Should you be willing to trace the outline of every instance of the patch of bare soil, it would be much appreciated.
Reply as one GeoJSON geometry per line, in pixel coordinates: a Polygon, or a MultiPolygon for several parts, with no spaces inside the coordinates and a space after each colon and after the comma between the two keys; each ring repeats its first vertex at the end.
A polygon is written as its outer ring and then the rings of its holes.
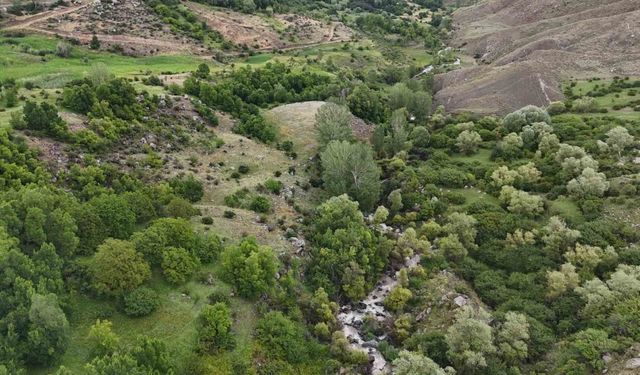
{"type": "Polygon", "coordinates": [[[205,54],[209,51],[199,42],[190,38],[173,33],[168,25],[155,15],[151,9],[140,0],[115,0],[110,2],[97,0],[67,7],[61,7],[32,16],[16,18],[5,25],[5,29],[33,31],[50,35],[56,35],[77,40],[84,44],[89,44],[95,32],[101,43],[101,48],[106,49],[115,47],[127,54],[139,56],[158,54],[179,53],[205,54]]]}
{"type": "Polygon", "coordinates": [[[563,97],[560,87],[562,80],[572,77],[607,77],[615,75],[640,75],[640,3],[636,0],[536,0],[487,0],[477,5],[458,9],[453,16],[455,29],[451,44],[475,59],[476,65],[438,76],[436,101],[454,112],[471,110],[483,113],[505,113],[529,104],[544,106],[563,97]]]}
{"type": "Polygon", "coordinates": [[[199,3],[188,2],[185,4],[198,15],[213,29],[221,33],[225,39],[239,45],[245,45],[250,48],[257,50],[289,49],[305,47],[325,43],[347,41],[351,39],[353,35],[352,30],[339,22],[326,23],[304,16],[292,14],[277,15],[269,19],[256,15],[245,14],[228,10],[221,11],[199,3]]]}

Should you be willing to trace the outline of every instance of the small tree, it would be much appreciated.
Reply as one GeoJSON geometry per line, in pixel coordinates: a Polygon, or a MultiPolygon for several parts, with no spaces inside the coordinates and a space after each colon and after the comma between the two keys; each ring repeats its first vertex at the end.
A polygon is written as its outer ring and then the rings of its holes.
{"type": "Polygon", "coordinates": [[[567,185],[567,191],[574,197],[578,198],[601,197],[609,188],[609,184],[604,173],[599,173],[592,168],[585,168],[582,172],[580,176],[570,181],[567,185]]]}
{"type": "Polygon", "coordinates": [[[235,286],[241,296],[252,298],[256,297],[270,289],[275,283],[275,276],[278,264],[276,256],[271,248],[259,246],[254,238],[247,238],[238,244],[225,249],[221,256],[223,272],[223,277],[229,282],[235,286]]]}
{"type": "Polygon", "coordinates": [[[418,353],[403,350],[399,354],[398,358],[393,361],[394,370],[393,375],[447,375],[447,372],[431,359],[418,353]]]}
{"type": "Polygon", "coordinates": [[[619,158],[621,157],[623,151],[628,147],[634,143],[634,136],[630,135],[627,129],[621,126],[618,126],[613,128],[606,133],[607,137],[606,143],[612,151],[616,152],[619,158]]]}
{"type": "Polygon", "coordinates": [[[90,342],[92,356],[96,357],[100,357],[114,353],[119,345],[119,338],[113,331],[111,321],[98,319],[95,324],[90,327],[88,338],[90,342]]]}
{"type": "Polygon", "coordinates": [[[101,44],[96,34],[94,33],[90,42],[90,49],[94,50],[98,50],[100,48],[101,44]]]}
{"type": "Polygon", "coordinates": [[[458,136],[456,140],[456,145],[461,152],[467,155],[470,155],[476,152],[482,140],[481,136],[478,132],[471,130],[463,130],[458,136]]]}
{"type": "Polygon", "coordinates": [[[56,46],[56,55],[63,58],[66,58],[70,56],[72,48],[70,44],[60,41],[56,46]]]}
{"type": "Polygon", "coordinates": [[[198,349],[203,352],[215,352],[229,347],[233,342],[230,332],[232,321],[228,307],[225,303],[219,302],[213,305],[208,305],[204,306],[198,318],[198,336],[197,334],[198,349]]]}
{"type": "Polygon", "coordinates": [[[478,369],[487,367],[487,356],[494,354],[497,350],[493,344],[493,336],[491,327],[486,322],[488,314],[481,310],[477,315],[471,306],[465,306],[458,313],[454,324],[448,328],[445,338],[449,347],[448,356],[457,368],[478,369]]]}
{"type": "Polygon", "coordinates": [[[192,254],[181,248],[175,248],[171,247],[166,249],[165,248],[161,265],[164,275],[168,281],[174,284],[181,284],[186,282],[193,274],[197,268],[198,264],[198,261],[192,254]]]}

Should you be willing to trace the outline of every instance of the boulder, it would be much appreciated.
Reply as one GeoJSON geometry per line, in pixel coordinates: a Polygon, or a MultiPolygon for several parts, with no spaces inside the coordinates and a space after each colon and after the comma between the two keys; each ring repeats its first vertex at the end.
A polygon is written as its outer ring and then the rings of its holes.
{"type": "Polygon", "coordinates": [[[640,369],[640,358],[631,358],[633,359],[629,359],[625,364],[625,369],[629,369],[633,370],[636,369],[640,369]]]}

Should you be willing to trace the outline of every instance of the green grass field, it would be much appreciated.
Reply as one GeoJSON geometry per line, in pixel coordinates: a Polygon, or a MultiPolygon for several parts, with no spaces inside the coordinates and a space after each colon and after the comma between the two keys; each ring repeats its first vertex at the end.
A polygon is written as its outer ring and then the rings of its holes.
{"type": "Polygon", "coordinates": [[[102,63],[106,65],[112,73],[118,76],[133,76],[139,74],[159,74],[163,72],[178,73],[192,71],[205,60],[194,56],[173,55],[142,57],[130,57],[110,53],[93,51],[82,47],[74,47],[71,55],[67,58],[62,58],[51,53],[56,49],[57,39],[41,36],[32,35],[21,38],[0,37],[0,80],[11,78],[21,81],[31,81],[38,86],[46,88],[60,87],[71,80],[84,77],[92,65],[102,63]],[[49,51],[44,57],[39,56],[36,51],[49,51]]]}

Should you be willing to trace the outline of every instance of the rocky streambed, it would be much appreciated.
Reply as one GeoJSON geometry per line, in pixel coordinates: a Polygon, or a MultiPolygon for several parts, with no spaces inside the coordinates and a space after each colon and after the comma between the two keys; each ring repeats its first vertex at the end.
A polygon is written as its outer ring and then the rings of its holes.
{"type": "MultiPolygon", "coordinates": [[[[392,274],[385,274],[379,281],[372,292],[364,299],[354,306],[349,305],[345,305],[341,307],[338,319],[342,325],[342,330],[354,349],[366,351],[373,359],[372,374],[377,375],[390,373],[391,367],[377,348],[378,342],[386,339],[385,335],[378,337],[374,340],[366,341],[363,339],[361,329],[366,316],[370,316],[379,321],[383,321],[392,315],[384,308],[384,301],[389,294],[399,283],[398,276],[399,271],[392,274]]],[[[420,262],[421,256],[417,254],[412,257],[407,259],[403,268],[409,268],[417,266],[420,262]]]]}

